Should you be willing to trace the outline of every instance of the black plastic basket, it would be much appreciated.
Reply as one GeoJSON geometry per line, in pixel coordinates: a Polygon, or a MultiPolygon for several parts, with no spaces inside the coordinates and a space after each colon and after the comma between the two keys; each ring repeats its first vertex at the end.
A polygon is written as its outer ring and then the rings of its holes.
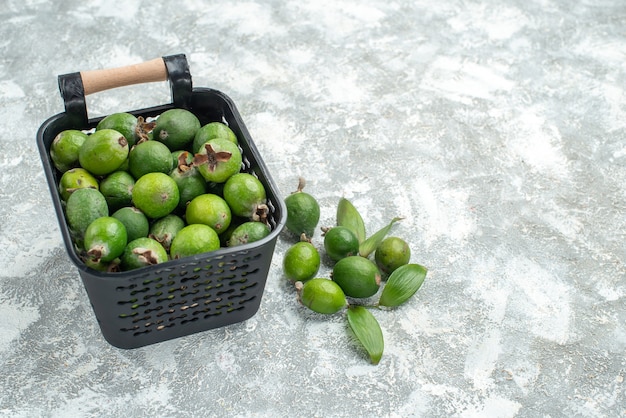
{"type": "Polygon", "coordinates": [[[105,89],[161,79],[144,74],[143,66],[120,67],[129,77],[114,81],[112,86],[84,88],[85,73],[74,73],[59,76],[59,87],[65,106],[65,112],[52,117],[43,123],[37,134],[37,143],[66,249],[70,258],[78,270],[104,338],[112,345],[121,348],[135,348],[244,321],[253,316],[259,309],[277,238],[286,221],[286,209],[277,189],[251,138],[233,101],[223,93],[209,88],[193,88],[186,56],[182,54],[162,57],[163,81],[169,80],[173,103],[127,112],[145,118],[154,117],[171,108],[184,108],[194,113],[203,125],[212,121],[226,122],[238,137],[243,157],[242,171],[254,174],[266,188],[269,211],[268,222],[272,232],[260,241],[167,262],[131,271],[110,273],[97,271],[86,266],[74,248],[57,185],[61,175],[54,167],[48,154],[55,135],[66,129],[92,130],[103,117],[88,119],[85,95],[105,89]]]}

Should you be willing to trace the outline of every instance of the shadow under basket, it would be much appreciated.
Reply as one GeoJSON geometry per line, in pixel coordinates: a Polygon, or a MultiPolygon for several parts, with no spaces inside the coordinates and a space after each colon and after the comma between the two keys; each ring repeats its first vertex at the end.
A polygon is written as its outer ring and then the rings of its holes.
{"type": "Polygon", "coordinates": [[[185,55],[163,57],[172,94],[172,103],[128,112],[136,116],[152,118],[171,108],[184,108],[195,114],[203,125],[214,120],[227,123],[237,136],[243,157],[242,171],[255,175],[265,187],[267,195],[269,235],[259,241],[184,258],[125,272],[101,272],[87,267],[74,247],[58,188],[61,173],[55,168],[50,158],[50,146],[57,134],[66,129],[92,130],[103,117],[88,119],[82,80],[79,73],[59,76],[59,87],[65,103],[66,112],[53,116],[43,123],[37,134],[37,143],[67,253],[77,268],[104,338],[115,347],[127,349],[140,347],[244,321],[254,316],[259,309],[277,239],[286,221],[286,207],[232,100],[221,92],[207,88],[193,88],[185,55]]]}

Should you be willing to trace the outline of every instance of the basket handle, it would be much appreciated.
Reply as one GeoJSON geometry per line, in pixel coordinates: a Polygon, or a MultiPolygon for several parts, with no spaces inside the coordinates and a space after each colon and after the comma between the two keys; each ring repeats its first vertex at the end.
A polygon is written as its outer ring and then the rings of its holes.
{"type": "Polygon", "coordinates": [[[68,116],[75,119],[78,124],[84,125],[88,123],[88,119],[85,96],[91,94],[114,88],[137,84],[169,80],[174,107],[188,108],[192,91],[192,82],[187,60],[184,54],[177,54],[122,67],[84,71],[62,75],[58,77],[59,87],[68,116]]]}
{"type": "Polygon", "coordinates": [[[84,71],[80,72],[84,90],[84,94],[87,95],[114,88],[143,83],[152,82],[166,81],[168,75],[165,63],[162,58],[157,58],[137,64],[130,65],[122,67],[84,71]]]}

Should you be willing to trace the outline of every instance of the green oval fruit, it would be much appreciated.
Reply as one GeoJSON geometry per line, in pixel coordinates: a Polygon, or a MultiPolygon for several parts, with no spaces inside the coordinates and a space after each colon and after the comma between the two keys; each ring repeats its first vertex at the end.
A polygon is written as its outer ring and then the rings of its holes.
{"type": "Polygon", "coordinates": [[[170,250],[171,243],[178,232],[185,227],[185,223],[182,218],[174,214],[170,214],[157,220],[151,225],[148,237],[156,240],[158,242],[168,251],[170,250]]]}
{"type": "Polygon", "coordinates": [[[126,139],[130,148],[141,138],[138,134],[138,118],[131,114],[124,112],[120,112],[111,114],[103,118],[96,126],[96,130],[112,129],[122,134],[126,139]]]}
{"type": "Polygon", "coordinates": [[[93,175],[83,168],[74,168],[65,172],[61,177],[58,188],[61,197],[65,202],[74,191],[83,188],[90,188],[98,190],[99,186],[98,180],[93,175]]]}
{"type": "Polygon", "coordinates": [[[100,191],[104,196],[111,212],[115,211],[122,207],[130,206],[132,201],[132,190],[135,184],[135,180],[132,175],[125,171],[115,171],[109,175],[100,182],[100,191]]]}
{"type": "Polygon", "coordinates": [[[207,184],[204,178],[200,175],[195,167],[182,166],[187,168],[176,167],[172,170],[169,175],[176,183],[178,187],[180,196],[178,207],[181,210],[185,210],[188,204],[195,198],[203,194],[207,193],[207,184]]]}
{"type": "Polygon", "coordinates": [[[218,235],[211,227],[203,224],[192,224],[184,227],[178,232],[172,242],[170,249],[170,255],[172,259],[177,259],[185,257],[204,253],[216,250],[220,248],[220,243],[218,235]]]}
{"type": "Polygon", "coordinates": [[[183,149],[192,142],[197,132],[201,125],[197,117],[191,112],[185,109],[169,109],[161,114],[157,119],[153,131],[153,139],[163,143],[172,151],[183,149]]]}
{"type": "Polygon", "coordinates": [[[227,229],[230,224],[232,217],[230,208],[226,201],[220,196],[212,194],[203,194],[196,197],[187,205],[185,214],[186,220],[188,224],[202,224],[207,225],[214,229],[218,234],[227,229]]]}
{"type": "Polygon", "coordinates": [[[387,274],[391,273],[401,266],[407,264],[410,260],[411,252],[407,242],[400,238],[396,237],[388,237],[381,242],[376,250],[374,257],[379,269],[383,272],[387,274]]]}
{"type": "Polygon", "coordinates": [[[285,202],[287,209],[287,218],[285,226],[291,232],[299,236],[304,233],[308,237],[312,237],[320,218],[320,208],[318,203],[312,195],[302,191],[305,185],[304,179],[300,178],[299,185],[297,191],[291,194],[285,198],[285,202]]]}
{"type": "Polygon", "coordinates": [[[290,280],[304,282],[314,277],[318,272],[321,262],[320,254],[313,244],[307,241],[301,241],[290,247],[285,253],[283,261],[283,270],[286,277],[290,280]]]}
{"type": "Polygon", "coordinates": [[[169,174],[173,167],[172,154],[168,147],[162,143],[157,141],[144,141],[133,147],[129,154],[128,161],[128,169],[135,179],[138,179],[145,174],[153,172],[159,172],[169,174]]]}
{"type": "Polygon", "coordinates": [[[168,215],[176,208],[179,202],[179,193],[178,188],[174,180],[166,174],[158,172],[146,174],[137,180],[132,192],[132,200],[135,206],[150,218],[155,219],[168,215]]]}
{"type": "Polygon", "coordinates": [[[299,299],[302,304],[315,312],[323,314],[333,314],[338,312],[346,307],[347,303],[345,295],[342,289],[334,282],[330,280],[322,278],[314,278],[302,284],[299,290],[299,299]]]}
{"type": "Polygon", "coordinates": [[[104,129],[95,132],[88,137],[80,148],[79,153],[80,166],[96,176],[109,174],[119,169],[128,157],[129,149],[128,142],[122,134],[112,129],[104,129]]]}
{"type": "Polygon", "coordinates": [[[332,280],[339,285],[347,296],[358,298],[365,298],[370,297],[377,293],[380,286],[380,274],[376,265],[368,259],[360,256],[349,256],[338,261],[335,265],[332,272],[332,280]]]}
{"type": "Polygon", "coordinates": [[[231,210],[234,215],[246,218],[255,221],[264,221],[267,216],[268,208],[266,204],[266,192],[264,187],[257,177],[248,173],[239,173],[234,175],[224,184],[223,195],[231,210]]]}
{"type": "Polygon", "coordinates": [[[215,138],[202,145],[199,151],[194,157],[193,165],[197,167],[198,171],[204,178],[207,182],[224,183],[233,175],[240,172],[242,163],[242,155],[237,145],[226,139],[220,138],[215,138]]]}
{"type": "Polygon", "coordinates": [[[200,128],[197,132],[194,138],[192,148],[194,153],[198,153],[203,145],[210,140],[217,138],[224,138],[236,144],[239,143],[235,134],[229,126],[221,122],[209,122],[200,128]]]}
{"type": "Polygon", "coordinates": [[[89,188],[84,188],[77,190],[69,196],[65,209],[67,222],[73,239],[77,246],[82,249],[85,232],[90,224],[97,219],[109,215],[109,210],[104,196],[98,190],[89,188]]]}
{"type": "Polygon", "coordinates": [[[359,242],[357,237],[349,228],[341,226],[336,226],[325,232],[324,239],[324,248],[329,257],[334,261],[338,261],[349,256],[358,255],[359,246],[359,242]]]}
{"type": "Polygon", "coordinates": [[[168,254],[162,245],[155,240],[147,237],[142,237],[130,241],[127,245],[121,257],[121,266],[123,270],[130,270],[152,265],[159,264],[168,261],[168,254]]]}
{"type": "Polygon", "coordinates": [[[129,242],[138,238],[147,237],[150,228],[148,219],[145,214],[135,207],[123,207],[116,211],[111,216],[117,219],[124,224],[127,232],[127,238],[129,242]]]}
{"type": "Polygon", "coordinates": [[[79,165],[79,150],[84,143],[88,136],[82,131],[69,129],[61,132],[53,139],[50,150],[50,156],[54,165],[61,173],[79,165]]]}
{"type": "Polygon", "coordinates": [[[127,234],[124,225],[118,220],[109,216],[95,219],[87,228],[85,232],[84,244],[88,258],[97,263],[98,261],[108,262],[113,260],[122,254],[127,244],[127,234]]]}
{"type": "Polygon", "coordinates": [[[232,232],[227,245],[230,247],[241,245],[257,241],[269,235],[270,231],[269,227],[265,224],[261,222],[249,221],[237,226],[232,232]]]}

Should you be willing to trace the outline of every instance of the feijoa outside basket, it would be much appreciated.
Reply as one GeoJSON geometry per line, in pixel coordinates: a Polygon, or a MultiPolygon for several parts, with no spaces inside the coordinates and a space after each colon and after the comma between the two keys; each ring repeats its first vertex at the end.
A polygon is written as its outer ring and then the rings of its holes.
{"type": "Polygon", "coordinates": [[[244,321],[254,316],[260,306],[277,238],[286,221],[285,205],[233,101],[220,91],[208,88],[194,88],[185,54],[167,56],[131,66],[67,74],[57,77],[66,112],[53,116],[43,123],[37,132],[37,143],[67,253],[77,268],[104,338],[114,346],[127,349],[139,347],[244,321]],[[65,217],[63,204],[58,189],[61,173],[56,170],[50,158],[50,146],[56,135],[66,129],[92,130],[103,117],[88,118],[85,96],[111,88],[155,81],[169,81],[173,103],[126,112],[146,118],[152,118],[171,108],[184,108],[194,113],[203,125],[212,121],[223,121],[237,134],[243,157],[242,171],[255,175],[266,188],[269,211],[268,221],[271,231],[267,237],[259,241],[167,262],[130,271],[110,273],[97,271],[86,266],[75,249],[65,217]]]}

